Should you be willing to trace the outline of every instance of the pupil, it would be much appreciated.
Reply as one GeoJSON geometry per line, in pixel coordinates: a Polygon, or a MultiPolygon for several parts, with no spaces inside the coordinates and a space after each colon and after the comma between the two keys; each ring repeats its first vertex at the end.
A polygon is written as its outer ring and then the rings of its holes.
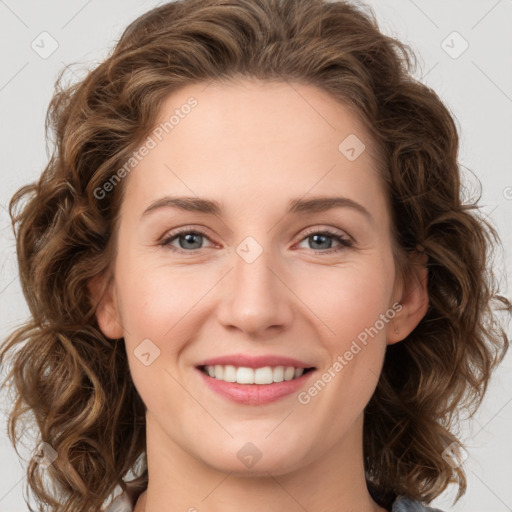
{"type": "MultiPolygon", "coordinates": [[[[319,238],[324,240],[324,243],[327,243],[328,247],[319,247],[322,249],[326,249],[330,248],[330,243],[326,242],[325,241],[325,240],[329,238],[325,235],[314,235],[310,238],[313,238],[314,243],[318,243],[317,240],[319,238]]],[[[321,246],[322,243],[323,242],[319,242],[321,246]]]]}
{"type": "MultiPolygon", "coordinates": [[[[182,236],[180,239],[185,239],[187,244],[188,243],[194,244],[194,238],[196,237],[200,237],[202,236],[196,233],[190,233],[182,236]]],[[[195,243],[199,245],[197,247],[193,247],[187,246],[183,247],[183,245],[180,240],[180,246],[183,248],[191,248],[193,249],[200,248],[201,243],[196,241],[195,243]]]]}

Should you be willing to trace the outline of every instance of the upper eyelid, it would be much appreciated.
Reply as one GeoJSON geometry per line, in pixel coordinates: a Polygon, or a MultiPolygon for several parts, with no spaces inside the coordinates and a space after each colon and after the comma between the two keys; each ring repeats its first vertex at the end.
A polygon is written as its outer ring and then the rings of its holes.
{"type": "Polygon", "coordinates": [[[165,241],[171,239],[178,237],[179,235],[186,234],[192,232],[196,232],[201,235],[206,237],[212,241],[211,238],[205,231],[208,228],[202,227],[195,227],[183,226],[166,232],[159,238],[159,242],[165,241]]]}
{"type": "Polygon", "coordinates": [[[353,239],[345,231],[338,228],[328,227],[319,227],[313,226],[311,227],[305,228],[298,233],[304,233],[303,238],[311,234],[326,232],[331,236],[338,236],[342,238],[353,239]]]}

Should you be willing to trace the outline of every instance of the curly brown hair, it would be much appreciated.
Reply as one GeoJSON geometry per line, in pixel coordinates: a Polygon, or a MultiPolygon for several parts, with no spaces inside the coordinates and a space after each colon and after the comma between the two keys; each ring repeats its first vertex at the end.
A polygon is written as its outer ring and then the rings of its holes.
{"type": "Polygon", "coordinates": [[[96,307],[87,289],[92,277],[111,274],[116,245],[116,229],[123,190],[122,182],[104,198],[94,193],[125,163],[153,127],[160,105],[169,94],[186,84],[249,77],[269,81],[289,81],[316,86],[355,111],[367,127],[382,156],[382,171],[387,184],[393,219],[397,269],[407,273],[407,255],[420,246],[427,258],[429,310],[414,331],[402,342],[389,346],[376,390],[365,410],[364,453],[368,484],[374,497],[382,506],[398,494],[429,502],[451,483],[459,483],[458,499],[467,489],[462,467],[453,468],[443,458],[443,450],[458,439],[453,431],[462,409],[474,412],[482,400],[492,372],[507,351],[508,341],[497,311],[511,309],[511,301],[499,295],[492,264],[493,247],[501,242],[493,226],[479,213],[478,200],[463,202],[458,161],[458,134],[452,115],[434,91],[411,76],[417,60],[408,46],[380,32],[373,11],[344,1],[300,0],[178,0],[153,9],[129,25],[108,58],[77,83],[64,86],[61,72],[47,113],[46,130],[54,135],[54,151],[39,180],[18,190],[11,199],[10,213],[16,238],[20,280],[32,317],[9,336],[0,352],[0,363],[9,355],[12,366],[6,380],[16,393],[7,431],[15,448],[19,438],[18,426],[31,412],[43,440],[59,454],[46,473],[55,489],[47,489],[36,460],[29,460],[26,479],[39,504],[52,511],[90,512],[98,510],[118,486],[126,490],[125,476],[140,470],[145,479],[145,407],[131,380],[123,339],[112,340],[103,336],[96,319],[96,307]]]}

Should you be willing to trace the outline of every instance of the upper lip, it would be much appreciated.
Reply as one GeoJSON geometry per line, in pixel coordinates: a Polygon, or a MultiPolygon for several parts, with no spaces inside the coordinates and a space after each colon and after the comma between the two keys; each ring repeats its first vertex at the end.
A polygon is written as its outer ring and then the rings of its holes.
{"type": "Polygon", "coordinates": [[[313,365],[304,362],[293,358],[276,355],[272,355],[250,356],[246,354],[233,354],[206,359],[196,365],[199,367],[202,366],[227,365],[232,365],[238,367],[258,368],[268,366],[279,366],[301,368],[313,368],[313,365]]]}

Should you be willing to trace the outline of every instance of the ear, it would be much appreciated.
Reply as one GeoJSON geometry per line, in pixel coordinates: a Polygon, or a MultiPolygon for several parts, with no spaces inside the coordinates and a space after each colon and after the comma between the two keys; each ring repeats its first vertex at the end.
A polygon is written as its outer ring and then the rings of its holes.
{"type": "Polygon", "coordinates": [[[427,257],[424,252],[417,251],[410,254],[407,275],[400,280],[395,297],[397,302],[401,305],[401,309],[397,311],[388,333],[387,340],[387,344],[394,344],[406,338],[420,322],[427,312],[429,307],[427,257]]]}
{"type": "Polygon", "coordinates": [[[124,332],[121,321],[117,299],[113,282],[113,280],[107,280],[106,276],[99,275],[92,278],[87,285],[91,302],[95,307],[95,313],[98,324],[101,330],[106,337],[113,339],[118,339],[124,337],[124,332]]]}

